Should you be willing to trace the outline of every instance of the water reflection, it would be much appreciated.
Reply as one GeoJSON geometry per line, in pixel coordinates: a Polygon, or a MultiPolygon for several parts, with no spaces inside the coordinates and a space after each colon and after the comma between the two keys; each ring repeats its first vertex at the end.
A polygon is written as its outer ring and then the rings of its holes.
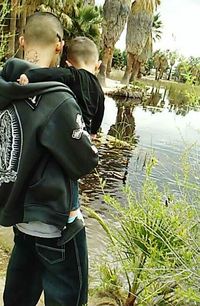
{"type": "MultiPolygon", "coordinates": [[[[151,87],[149,90],[149,95],[146,100],[142,103],[143,106],[148,108],[153,106],[152,111],[154,113],[161,108],[166,108],[170,111],[174,112],[178,115],[180,115],[184,116],[189,112],[191,111],[191,108],[188,104],[188,99],[187,94],[183,92],[183,93],[178,89],[177,88],[178,92],[176,92],[176,88],[171,87],[168,89],[163,87],[157,88],[159,87],[151,87]]],[[[199,110],[198,108],[197,111],[199,110]]]]}
{"type": "MultiPolygon", "coordinates": [[[[158,159],[158,165],[153,169],[152,178],[157,182],[158,186],[161,190],[166,192],[166,196],[177,195],[182,192],[182,186],[177,183],[177,173],[182,180],[181,166],[184,162],[184,152],[188,153],[189,159],[194,168],[198,171],[200,156],[200,124],[200,111],[184,109],[179,110],[175,102],[169,102],[167,90],[163,89],[159,91],[155,89],[151,89],[149,99],[139,105],[130,100],[124,101],[115,100],[109,97],[106,98],[105,113],[104,120],[102,125],[103,137],[97,144],[99,149],[100,161],[97,170],[82,180],[80,184],[81,197],[83,205],[90,205],[94,209],[100,213],[106,218],[106,210],[109,208],[104,204],[102,191],[99,180],[106,181],[104,192],[114,195],[124,203],[125,199],[122,190],[123,186],[127,181],[131,186],[134,191],[140,191],[145,175],[145,165],[149,158],[153,155],[158,159]],[[117,138],[124,141],[123,145],[119,146],[113,139],[117,138]]],[[[86,221],[90,255],[90,260],[92,268],[99,260],[99,252],[102,253],[106,248],[105,234],[97,222],[91,219],[86,217],[86,221]]],[[[191,196],[190,199],[193,204],[199,205],[200,198],[199,193],[191,196]]],[[[198,176],[191,170],[190,177],[198,186],[200,181],[198,176]]]]}
{"type": "MultiPolygon", "coordinates": [[[[131,147],[116,147],[112,146],[108,140],[106,143],[100,145],[98,149],[99,149],[100,162],[95,172],[92,173],[82,180],[80,184],[80,188],[82,195],[82,199],[84,199],[84,204],[87,203],[92,202],[92,204],[95,208],[100,207],[99,203],[103,204],[102,195],[102,188],[100,182],[105,183],[104,190],[106,192],[108,192],[112,195],[118,195],[121,199],[120,191],[125,183],[126,183],[128,172],[129,163],[132,156],[132,151],[131,147]]],[[[101,209],[105,209],[105,207],[101,205],[101,209]]]]}
{"type": "Polygon", "coordinates": [[[102,197],[102,191],[98,180],[106,181],[105,191],[120,198],[123,197],[121,190],[127,179],[134,190],[140,189],[144,175],[144,166],[145,162],[152,154],[156,156],[158,160],[158,165],[153,171],[152,176],[158,183],[161,188],[165,188],[169,184],[174,192],[176,192],[176,182],[174,177],[176,170],[178,173],[180,166],[180,160],[183,153],[186,149],[190,147],[190,158],[194,164],[199,153],[199,129],[200,111],[189,110],[179,111],[176,109],[176,103],[168,101],[168,92],[164,88],[160,90],[151,87],[149,99],[137,106],[133,100],[118,101],[111,98],[106,98],[106,104],[105,117],[102,126],[104,136],[98,144],[100,158],[100,162],[96,172],[83,179],[80,185],[81,193],[85,202],[92,204],[96,208],[100,206],[104,208],[102,197]],[[114,140],[121,140],[121,145],[114,140]]]}
{"type": "Polygon", "coordinates": [[[135,135],[135,120],[133,114],[134,106],[128,105],[125,104],[127,103],[118,103],[117,106],[118,110],[115,124],[111,125],[109,131],[108,130],[108,135],[114,136],[116,139],[129,142],[133,144],[135,143],[136,144],[137,143],[137,139],[135,135]]]}
{"type": "MultiPolygon", "coordinates": [[[[99,182],[105,182],[105,192],[108,192],[113,195],[117,195],[121,198],[120,192],[121,188],[126,182],[128,173],[129,163],[133,153],[134,148],[138,142],[138,138],[135,133],[134,105],[131,103],[116,101],[113,108],[118,112],[114,111],[115,115],[115,119],[107,131],[107,137],[102,139],[97,145],[99,151],[100,161],[98,166],[95,172],[91,174],[81,181],[80,188],[83,198],[88,202],[92,201],[96,203],[94,200],[99,199],[102,203],[102,189],[99,182]]],[[[104,121],[103,125],[108,123],[104,121]]],[[[109,104],[110,99],[108,101],[109,104]]]]}

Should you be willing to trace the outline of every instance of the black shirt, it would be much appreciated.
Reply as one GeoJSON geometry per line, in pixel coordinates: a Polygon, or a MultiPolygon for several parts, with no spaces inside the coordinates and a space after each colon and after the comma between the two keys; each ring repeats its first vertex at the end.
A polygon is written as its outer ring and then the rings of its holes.
{"type": "Polygon", "coordinates": [[[82,111],[83,118],[88,132],[94,134],[96,134],[99,129],[101,125],[104,113],[104,94],[102,90],[101,86],[96,76],[84,69],[78,69],[71,67],[64,68],[58,67],[60,68],[43,68],[31,69],[26,72],[27,77],[31,83],[46,81],[56,81],[61,82],[67,85],[73,92],[76,95],[77,101],[82,111]]]}

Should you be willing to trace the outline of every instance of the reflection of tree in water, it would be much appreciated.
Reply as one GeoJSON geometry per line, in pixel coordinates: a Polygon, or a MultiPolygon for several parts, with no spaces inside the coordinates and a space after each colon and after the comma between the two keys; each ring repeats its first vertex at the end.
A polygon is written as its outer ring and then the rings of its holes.
{"type": "Polygon", "coordinates": [[[143,102],[144,110],[146,110],[151,111],[152,115],[163,110],[163,108],[168,108],[169,112],[173,112],[177,115],[181,115],[184,116],[189,112],[191,108],[187,105],[186,101],[181,100],[183,99],[177,99],[179,98],[174,99],[171,97],[169,89],[165,88],[161,93],[161,88],[159,87],[152,87],[152,89],[148,97],[143,102]]]}
{"type": "Polygon", "coordinates": [[[160,112],[163,110],[159,107],[163,106],[163,102],[164,104],[165,102],[163,98],[161,92],[160,94],[160,89],[156,87],[152,87],[152,89],[149,95],[143,102],[143,106],[145,111],[147,110],[151,112],[153,114],[158,113],[156,112],[160,112]]]}
{"type": "MultiPolygon", "coordinates": [[[[104,143],[100,144],[98,148],[99,152],[99,164],[94,172],[88,175],[81,180],[80,186],[80,190],[82,195],[87,195],[88,199],[86,200],[96,202],[97,206],[101,200],[100,199],[102,196],[102,188],[100,184],[100,180],[105,183],[104,191],[110,194],[115,195],[119,195],[121,190],[123,186],[126,182],[128,171],[128,167],[129,161],[132,155],[132,151],[131,147],[114,147],[110,146],[109,140],[104,143]]],[[[83,199],[83,204],[85,201],[83,199]]]]}
{"type": "Polygon", "coordinates": [[[110,127],[108,134],[109,135],[107,140],[97,145],[99,152],[100,161],[96,171],[89,175],[81,181],[80,188],[82,195],[87,195],[88,199],[92,201],[97,200],[97,203],[99,203],[102,193],[100,184],[100,180],[106,182],[105,187],[105,191],[107,191],[111,194],[120,196],[120,192],[122,188],[123,184],[125,184],[128,172],[128,167],[129,161],[132,155],[133,146],[132,145],[137,143],[138,140],[135,135],[135,120],[133,116],[133,112],[134,106],[127,103],[127,101],[123,103],[118,103],[118,111],[116,119],[116,123],[110,127]],[[122,141],[116,145],[114,139],[122,141]]]}
{"type": "Polygon", "coordinates": [[[134,107],[133,105],[129,105],[125,102],[126,103],[119,103],[118,106],[118,110],[116,119],[116,123],[111,126],[108,135],[114,136],[117,140],[125,141],[131,144],[136,144],[138,141],[136,136],[135,135],[135,119],[133,116],[133,111],[134,107]]]}

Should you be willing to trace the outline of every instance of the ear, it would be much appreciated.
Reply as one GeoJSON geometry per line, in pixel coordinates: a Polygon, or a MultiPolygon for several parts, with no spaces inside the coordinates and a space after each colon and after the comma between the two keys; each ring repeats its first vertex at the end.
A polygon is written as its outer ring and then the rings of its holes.
{"type": "Polygon", "coordinates": [[[24,40],[24,36],[20,36],[19,39],[19,44],[21,48],[24,48],[24,42],[25,44],[24,40]]]}
{"type": "Polygon", "coordinates": [[[100,66],[101,66],[102,61],[101,60],[97,62],[95,66],[95,74],[98,74],[100,66]]]}
{"type": "Polygon", "coordinates": [[[56,54],[57,54],[62,52],[64,44],[64,41],[60,41],[62,42],[57,42],[56,45],[56,50],[55,48],[56,54]]]}

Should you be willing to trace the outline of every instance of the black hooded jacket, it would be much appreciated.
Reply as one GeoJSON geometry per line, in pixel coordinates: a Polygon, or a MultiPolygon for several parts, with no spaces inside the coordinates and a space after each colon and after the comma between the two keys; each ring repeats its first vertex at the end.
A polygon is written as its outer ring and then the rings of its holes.
{"type": "Polygon", "coordinates": [[[96,148],[90,142],[89,135],[85,132],[80,109],[71,90],[66,86],[57,82],[49,82],[36,83],[22,86],[15,82],[24,71],[34,66],[25,61],[18,61],[17,65],[11,58],[6,64],[0,75],[0,224],[4,226],[10,226],[20,222],[39,221],[57,226],[61,230],[66,222],[66,213],[73,208],[75,197],[74,192],[76,185],[76,180],[89,173],[98,164],[98,156],[96,148]]]}

